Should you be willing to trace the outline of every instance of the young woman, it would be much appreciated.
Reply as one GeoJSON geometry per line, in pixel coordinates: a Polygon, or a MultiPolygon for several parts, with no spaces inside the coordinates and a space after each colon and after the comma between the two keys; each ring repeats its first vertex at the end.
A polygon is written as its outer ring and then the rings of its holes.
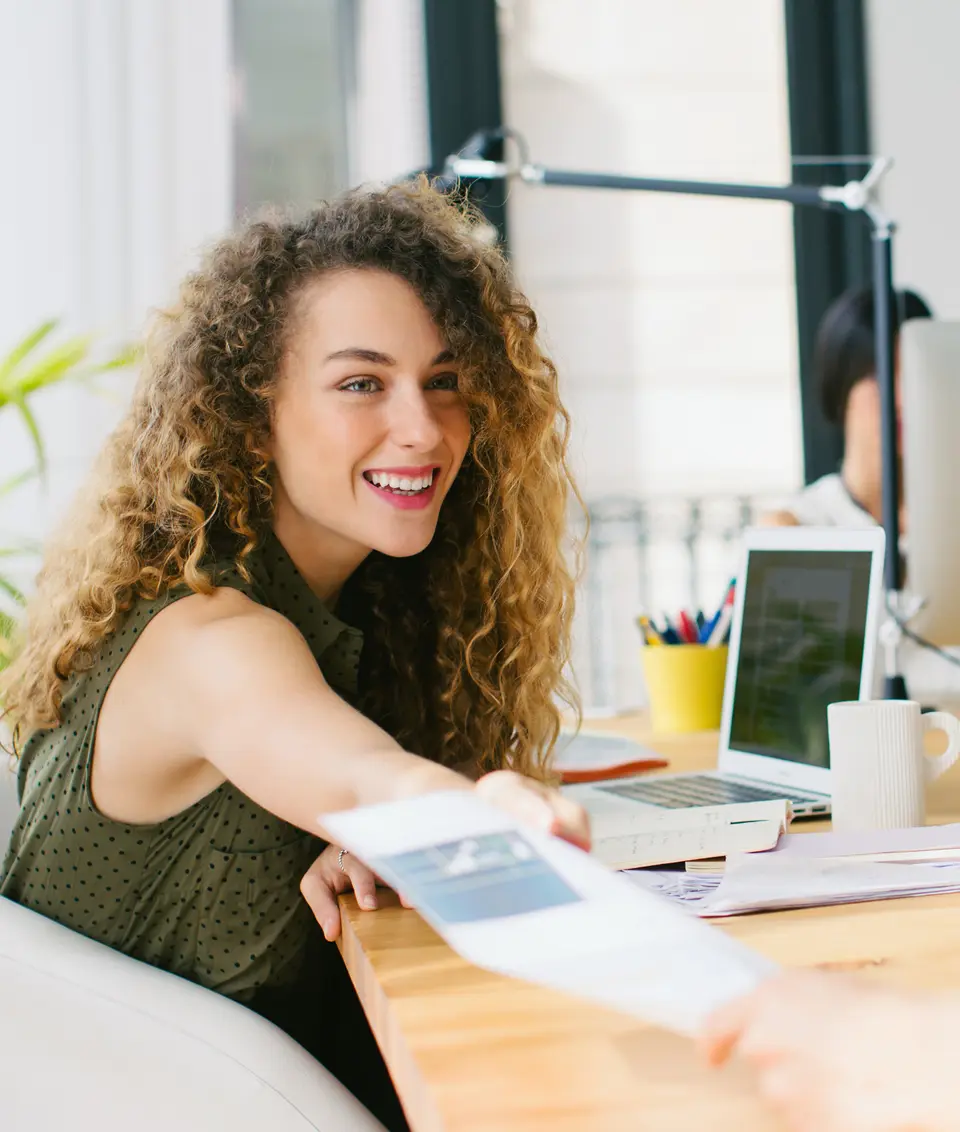
{"type": "Polygon", "coordinates": [[[320,813],[438,790],[474,788],[517,814],[583,845],[590,839],[584,813],[544,785],[564,695],[572,582],[560,552],[569,484],[564,455],[566,423],[553,366],[536,345],[536,319],[500,255],[480,240],[470,219],[422,184],[349,194],[298,221],[260,220],[216,246],[152,333],[132,409],[110,442],[69,528],[47,555],[19,656],[5,675],[2,696],[18,749],[21,810],[0,879],[4,895],[122,951],[245,1002],[280,1022],[315,1051],[365,1101],[375,1045],[349,1063],[341,1008],[330,1009],[329,981],[344,980],[335,950],[310,941],[311,912],[300,893],[301,880],[331,938],[339,928],[334,894],[352,868],[363,897],[372,895],[372,877],[331,847],[321,854],[320,813]]]}

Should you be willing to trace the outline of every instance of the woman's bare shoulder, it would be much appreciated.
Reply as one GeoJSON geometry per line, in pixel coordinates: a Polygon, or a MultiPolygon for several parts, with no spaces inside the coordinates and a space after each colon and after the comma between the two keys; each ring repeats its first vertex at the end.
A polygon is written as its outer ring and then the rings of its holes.
{"type": "Polygon", "coordinates": [[[154,822],[181,811],[222,782],[225,776],[205,760],[198,737],[211,713],[229,719],[238,700],[255,700],[259,681],[289,655],[302,652],[301,669],[314,665],[307,648],[297,649],[299,633],[287,619],[236,590],[224,586],[206,594],[190,594],[171,603],[151,618],[113,677],[100,712],[93,759],[92,786],[102,811],[120,821],[154,822]]]}

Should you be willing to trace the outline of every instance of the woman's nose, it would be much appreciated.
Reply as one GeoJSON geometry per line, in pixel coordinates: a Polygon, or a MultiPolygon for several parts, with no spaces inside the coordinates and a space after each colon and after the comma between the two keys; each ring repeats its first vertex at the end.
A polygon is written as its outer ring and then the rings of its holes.
{"type": "Polygon", "coordinates": [[[398,397],[393,407],[393,418],[391,422],[391,431],[396,442],[403,447],[415,448],[426,452],[435,448],[442,438],[442,429],[435,413],[423,392],[398,397]]]}

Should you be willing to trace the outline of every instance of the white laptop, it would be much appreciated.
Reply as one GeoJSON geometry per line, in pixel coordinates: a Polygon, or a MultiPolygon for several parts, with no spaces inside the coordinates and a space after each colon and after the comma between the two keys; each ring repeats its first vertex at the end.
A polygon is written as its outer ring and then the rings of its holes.
{"type": "Polygon", "coordinates": [[[883,589],[884,536],[882,529],[750,528],[744,534],[744,555],[738,576],[723,703],[718,769],[708,773],[646,774],[614,781],[563,788],[596,816],[628,804],[672,808],[788,798],[797,817],[822,816],[830,812],[830,779],[826,708],[830,702],[871,698],[883,589]]]}

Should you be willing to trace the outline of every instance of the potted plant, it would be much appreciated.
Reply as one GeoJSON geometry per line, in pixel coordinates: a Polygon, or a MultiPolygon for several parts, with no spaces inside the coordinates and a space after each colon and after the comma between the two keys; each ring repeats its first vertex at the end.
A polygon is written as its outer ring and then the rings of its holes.
{"type": "MultiPolygon", "coordinates": [[[[54,344],[53,337],[59,324],[57,320],[49,320],[30,332],[0,360],[0,412],[13,411],[19,415],[31,438],[35,459],[32,465],[0,481],[0,501],[29,481],[44,475],[47,464],[43,438],[31,405],[31,398],[40,391],[67,381],[88,381],[99,374],[129,366],[137,356],[135,349],[125,348],[104,360],[91,360],[93,341],[89,336],[72,336],[54,344]]],[[[35,543],[24,539],[1,539],[0,544],[0,596],[6,596],[6,608],[0,607],[0,669],[9,661],[12,634],[16,624],[15,608],[24,604],[24,594],[4,569],[5,562],[39,550],[35,543]]]]}

